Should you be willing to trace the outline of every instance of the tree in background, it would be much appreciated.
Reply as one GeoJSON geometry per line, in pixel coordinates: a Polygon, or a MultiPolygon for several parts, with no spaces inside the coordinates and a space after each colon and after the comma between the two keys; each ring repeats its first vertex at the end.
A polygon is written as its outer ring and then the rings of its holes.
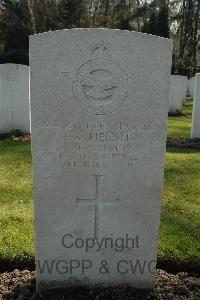
{"type": "Polygon", "coordinates": [[[151,34],[161,36],[167,38],[169,38],[170,33],[169,26],[169,17],[168,10],[169,12],[168,2],[161,0],[163,1],[152,1],[146,9],[147,12],[148,10],[148,18],[146,15],[146,19],[143,25],[142,31],[151,34]]]}
{"type": "Polygon", "coordinates": [[[23,1],[19,1],[15,0],[14,1],[8,0],[0,1],[1,8],[0,29],[1,42],[2,46],[5,50],[22,49],[28,49],[28,36],[31,32],[28,12],[27,7],[23,1]]]}
{"type": "Polygon", "coordinates": [[[183,72],[190,77],[193,76],[197,69],[200,62],[198,57],[200,37],[200,0],[182,0],[180,1],[173,1],[171,5],[171,11],[170,9],[172,24],[173,26],[171,32],[171,36],[174,42],[174,60],[176,63],[174,70],[177,73],[183,72]]]}
{"type": "Polygon", "coordinates": [[[30,34],[52,30],[77,27],[96,27],[119,28],[125,30],[130,30],[141,31],[164,37],[171,37],[174,43],[173,64],[173,73],[192,76],[200,64],[200,0],[0,0],[0,62],[5,62],[9,61],[16,62],[28,63],[28,37],[30,34]]]}
{"type": "Polygon", "coordinates": [[[28,64],[28,37],[32,34],[46,31],[80,26],[80,22],[82,14],[82,6],[83,0],[10,0],[0,0],[0,48],[2,53],[0,55],[0,62],[15,62],[28,64]]]}
{"type": "Polygon", "coordinates": [[[146,33],[150,34],[157,35],[157,13],[156,15],[155,11],[152,11],[150,15],[149,22],[148,20],[146,26],[147,30],[146,33]]]}
{"type": "Polygon", "coordinates": [[[121,20],[120,24],[119,25],[119,29],[124,30],[132,30],[132,27],[131,27],[129,19],[128,18],[126,19],[121,20]]]}
{"type": "Polygon", "coordinates": [[[66,28],[79,27],[80,27],[81,19],[83,11],[83,0],[61,0],[59,4],[58,5],[58,9],[59,15],[58,13],[58,18],[60,29],[66,28]]]}
{"type": "Polygon", "coordinates": [[[166,3],[164,2],[160,7],[157,18],[157,35],[160,36],[167,38],[171,37],[170,36],[169,21],[169,8],[168,3],[166,3]]]}

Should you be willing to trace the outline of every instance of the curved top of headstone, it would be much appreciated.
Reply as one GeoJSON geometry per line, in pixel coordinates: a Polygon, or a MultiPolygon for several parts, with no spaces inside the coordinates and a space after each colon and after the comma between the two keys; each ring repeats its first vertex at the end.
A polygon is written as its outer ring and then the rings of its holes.
{"type": "Polygon", "coordinates": [[[0,76],[8,80],[14,80],[16,77],[18,72],[21,71],[29,72],[29,66],[20,64],[8,63],[4,63],[6,64],[0,64],[0,76]]]}
{"type": "Polygon", "coordinates": [[[173,76],[175,78],[187,78],[187,76],[185,75],[174,74],[170,75],[173,76]]]}
{"type": "Polygon", "coordinates": [[[74,28],[70,29],[66,29],[51,31],[34,34],[29,36],[29,38],[38,38],[42,37],[43,38],[46,36],[52,36],[56,34],[68,33],[71,32],[72,34],[75,33],[80,32],[80,34],[91,34],[93,31],[93,33],[102,34],[102,32],[105,34],[111,34],[116,35],[114,34],[132,35],[136,35],[141,38],[146,39],[151,39],[162,40],[169,43],[170,41],[172,45],[172,41],[171,40],[167,38],[154,35],[145,33],[127,30],[116,29],[104,28],[74,28]]]}
{"type": "MultiPolygon", "coordinates": [[[[172,44],[170,40],[151,35],[136,32],[111,29],[96,28],[82,29],[68,29],[59,31],[47,32],[31,36],[30,41],[30,60],[32,67],[40,65],[43,78],[46,77],[46,70],[51,73],[52,78],[59,77],[59,83],[63,82],[63,78],[68,81],[72,82],[73,95],[76,102],[79,106],[87,112],[97,115],[103,115],[112,113],[118,110],[125,101],[127,97],[128,89],[128,84],[131,80],[137,82],[136,77],[139,77],[139,73],[144,68],[147,73],[149,72],[147,66],[157,65],[156,72],[162,76],[163,72],[161,67],[163,59],[167,57],[170,63],[171,57],[171,48],[172,44]],[[130,68],[130,58],[135,68],[130,68]],[[151,53],[154,53],[154,60],[151,53]],[[123,62],[127,60],[127,65],[123,62]],[[58,71],[53,76],[56,69],[58,71]]],[[[148,75],[144,74],[141,80],[137,86],[142,85],[144,78],[148,75]]]]}
{"type": "Polygon", "coordinates": [[[19,68],[29,68],[29,66],[27,65],[22,64],[10,63],[2,63],[4,64],[0,64],[0,68],[6,68],[10,67],[11,69],[11,67],[16,68],[14,67],[19,68]]]}

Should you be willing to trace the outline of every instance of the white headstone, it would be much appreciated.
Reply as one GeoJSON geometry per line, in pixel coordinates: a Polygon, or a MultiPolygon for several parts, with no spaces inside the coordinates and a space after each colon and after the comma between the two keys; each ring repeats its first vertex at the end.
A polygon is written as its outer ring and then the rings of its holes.
{"type": "Polygon", "coordinates": [[[178,111],[176,110],[181,110],[182,108],[183,101],[186,99],[187,85],[187,78],[186,76],[176,75],[172,75],[170,81],[170,87],[169,106],[169,111],[175,113],[178,111]]]}
{"type": "Polygon", "coordinates": [[[37,290],[41,290],[61,286],[85,284],[114,285],[126,283],[136,287],[149,288],[153,287],[157,252],[157,241],[160,218],[160,206],[163,178],[163,159],[165,151],[169,85],[171,62],[171,42],[166,39],[134,32],[104,29],[74,29],[45,33],[32,36],[30,40],[32,131],[33,174],[34,184],[37,290]],[[51,270],[46,269],[45,263],[49,263],[51,270]]]}
{"type": "Polygon", "coordinates": [[[189,84],[189,88],[190,94],[193,99],[194,95],[194,86],[195,76],[191,78],[190,77],[189,84]]]}
{"type": "Polygon", "coordinates": [[[200,138],[200,73],[197,73],[195,77],[194,84],[194,97],[193,104],[192,121],[191,138],[200,138]]]}
{"type": "Polygon", "coordinates": [[[30,133],[30,113],[29,90],[29,67],[24,65],[14,64],[0,64],[0,133],[7,133],[12,130],[19,129],[24,132],[30,133]]]}

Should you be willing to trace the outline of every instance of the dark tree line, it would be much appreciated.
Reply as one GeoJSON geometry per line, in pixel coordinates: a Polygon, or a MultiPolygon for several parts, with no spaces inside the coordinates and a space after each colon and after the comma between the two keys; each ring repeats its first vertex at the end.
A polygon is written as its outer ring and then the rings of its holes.
{"type": "Polygon", "coordinates": [[[179,13],[175,15],[176,19],[179,23],[179,25],[175,36],[174,37],[174,60],[176,59],[175,63],[177,64],[177,68],[179,72],[187,72],[190,76],[196,71],[198,71],[200,62],[199,58],[200,26],[200,0],[181,0],[181,7],[179,13]],[[185,68],[185,70],[181,70],[185,68]]]}
{"type": "Polygon", "coordinates": [[[119,28],[125,30],[129,30],[140,31],[164,37],[171,37],[174,43],[173,66],[173,73],[177,73],[192,76],[200,64],[200,0],[0,0],[0,63],[4,62],[8,62],[28,63],[28,37],[30,34],[59,29],[78,27],[98,27],[119,28]]]}

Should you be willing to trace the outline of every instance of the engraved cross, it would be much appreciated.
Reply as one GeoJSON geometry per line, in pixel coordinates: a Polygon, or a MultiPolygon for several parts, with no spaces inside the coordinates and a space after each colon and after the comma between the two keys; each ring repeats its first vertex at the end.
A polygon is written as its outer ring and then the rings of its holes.
{"type": "Polygon", "coordinates": [[[82,198],[77,198],[77,203],[93,204],[95,207],[95,215],[94,234],[94,238],[99,238],[100,226],[100,220],[102,208],[103,205],[110,205],[114,204],[115,205],[118,200],[119,202],[119,198],[117,198],[113,200],[103,200],[102,195],[102,184],[104,175],[93,175],[95,179],[96,185],[95,196],[96,197],[92,199],[82,198]]]}

